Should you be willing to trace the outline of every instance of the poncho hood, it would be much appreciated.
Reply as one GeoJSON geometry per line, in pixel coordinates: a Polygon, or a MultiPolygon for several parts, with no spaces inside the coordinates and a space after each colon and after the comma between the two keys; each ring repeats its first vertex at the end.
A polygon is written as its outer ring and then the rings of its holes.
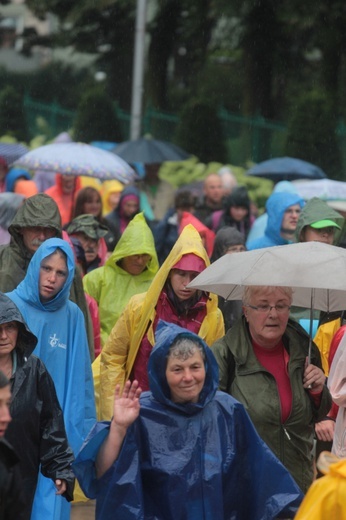
{"type": "Polygon", "coordinates": [[[212,352],[203,340],[199,336],[176,325],[160,320],[157,326],[155,337],[156,343],[150,355],[148,366],[149,383],[152,394],[156,400],[170,408],[173,408],[189,415],[200,412],[199,411],[208,403],[213,399],[218,387],[218,365],[212,352]],[[189,403],[183,404],[175,403],[171,400],[169,387],[165,376],[168,352],[170,347],[177,337],[183,337],[190,338],[199,343],[203,348],[205,355],[205,363],[206,375],[205,382],[197,403],[189,403]]]}
{"type": "Polygon", "coordinates": [[[37,342],[37,338],[29,329],[23,317],[18,308],[9,297],[4,294],[0,292],[0,325],[7,323],[11,321],[17,321],[20,325],[19,329],[16,349],[20,349],[23,354],[27,357],[31,354],[36,346],[37,342]]]}
{"type": "Polygon", "coordinates": [[[62,229],[61,218],[57,204],[50,196],[41,193],[26,199],[23,204],[18,210],[8,230],[12,236],[12,240],[18,245],[21,250],[26,250],[20,230],[25,227],[43,227],[55,230],[56,236],[61,238],[62,234],[62,229]]]}
{"type": "Polygon", "coordinates": [[[324,201],[316,197],[313,197],[306,203],[299,217],[295,233],[297,243],[301,241],[300,236],[303,228],[321,220],[331,220],[336,222],[340,226],[340,230],[335,227],[334,238],[334,244],[337,244],[340,237],[345,220],[338,212],[333,209],[324,201]]]}
{"type": "Polygon", "coordinates": [[[144,273],[147,273],[149,278],[152,278],[158,270],[159,266],[152,232],[147,224],[143,213],[139,213],[131,220],[121,236],[113,252],[104,265],[123,272],[123,270],[117,264],[122,258],[133,255],[145,254],[149,254],[151,258],[144,273]]]}
{"type": "Polygon", "coordinates": [[[24,279],[15,290],[18,296],[31,305],[39,309],[53,312],[63,306],[69,298],[71,285],[74,277],[75,269],[74,256],[71,248],[67,241],[57,238],[52,238],[45,241],[37,250],[33,256],[28,267],[27,273],[24,279]],[[51,300],[45,303],[41,302],[39,292],[39,286],[40,266],[43,259],[55,252],[57,248],[61,249],[66,254],[67,260],[67,265],[68,275],[65,284],[58,294],[51,300]]]}
{"type": "Polygon", "coordinates": [[[301,208],[304,206],[304,201],[298,194],[283,192],[276,192],[269,197],[266,204],[266,208],[268,216],[267,226],[265,232],[265,234],[274,240],[277,245],[282,245],[288,242],[281,237],[281,227],[284,214],[289,207],[293,205],[299,204],[301,208]]]}

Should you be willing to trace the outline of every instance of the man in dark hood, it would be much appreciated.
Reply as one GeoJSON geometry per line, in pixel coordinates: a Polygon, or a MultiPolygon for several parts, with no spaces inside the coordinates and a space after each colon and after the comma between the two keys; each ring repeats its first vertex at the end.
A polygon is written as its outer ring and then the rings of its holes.
{"type": "MultiPolygon", "coordinates": [[[[8,229],[11,236],[10,244],[0,247],[0,291],[7,292],[13,291],[25,277],[31,258],[42,242],[49,238],[55,237],[62,238],[62,230],[61,219],[58,207],[54,200],[48,195],[41,193],[28,198],[18,210],[8,229]]],[[[91,359],[94,360],[93,332],[89,312],[87,306],[80,274],[76,271],[69,298],[78,305],[82,311],[85,319],[91,359]]]]}

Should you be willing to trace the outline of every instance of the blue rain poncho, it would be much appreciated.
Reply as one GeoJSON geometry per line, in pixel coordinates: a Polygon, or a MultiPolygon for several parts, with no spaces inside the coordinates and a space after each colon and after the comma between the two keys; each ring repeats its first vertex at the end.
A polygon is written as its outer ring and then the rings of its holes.
{"type": "MultiPolygon", "coordinates": [[[[57,396],[63,412],[68,441],[76,456],[88,433],[96,420],[91,364],[83,315],[78,306],[69,300],[69,294],[74,275],[74,259],[72,250],[67,242],[58,238],[52,238],[45,241],[38,249],[31,260],[25,277],[15,290],[7,294],[18,307],[30,329],[39,340],[33,353],[44,362],[55,384],[57,396]],[[58,247],[67,255],[67,264],[68,276],[62,289],[51,301],[44,303],[40,302],[39,289],[40,264],[42,260],[54,252],[58,247]]],[[[70,504],[63,498],[55,494],[56,490],[52,481],[40,474],[31,519],[55,520],[69,518],[70,504]]]]}
{"type": "Polygon", "coordinates": [[[286,518],[293,517],[302,498],[302,493],[287,471],[257,434],[243,406],[227,394],[217,391],[218,379],[218,368],[212,352],[198,336],[175,325],[159,321],[156,334],[156,345],[150,356],[148,368],[151,392],[144,392],[140,399],[141,408],[139,417],[128,430],[118,459],[100,479],[96,480],[94,462],[99,448],[109,431],[109,423],[97,423],[76,460],[73,469],[85,493],[92,498],[97,498],[96,519],[103,520],[194,520],[246,520],[275,519],[282,510],[286,518]],[[206,355],[206,380],[197,403],[178,404],[171,401],[169,388],[165,376],[168,349],[179,333],[192,338],[202,345],[206,355]]]}

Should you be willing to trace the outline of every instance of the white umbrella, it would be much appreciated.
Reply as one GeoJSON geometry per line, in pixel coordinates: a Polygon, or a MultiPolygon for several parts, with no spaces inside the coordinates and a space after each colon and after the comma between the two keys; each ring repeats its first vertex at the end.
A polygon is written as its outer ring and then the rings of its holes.
{"type": "Polygon", "coordinates": [[[326,311],[337,311],[346,309],[346,249],[318,242],[301,243],[279,246],[225,255],[208,267],[191,282],[188,287],[200,289],[217,294],[229,300],[237,300],[241,299],[246,286],[256,285],[261,286],[288,286],[293,288],[293,305],[301,307],[326,311]]]}
{"type": "Polygon", "coordinates": [[[19,166],[34,171],[38,170],[53,171],[61,173],[94,177],[104,180],[116,179],[125,184],[132,182],[137,178],[135,171],[124,160],[112,153],[84,143],[67,142],[69,143],[54,143],[42,146],[27,153],[14,162],[13,166],[19,166]]]}
{"type": "Polygon", "coordinates": [[[288,286],[293,288],[293,304],[301,307],[310,308],[312,302],[314,309],[326,311],[344,310],[346,306],[346,249],[317,242],[306,242],[272,247],[225,255],[212,264],[201,273],[190,283],[189,287],[197,288],[218,294],[229,300],[238,300],[242,298],[244,288],[249,285],[270,286],[288,286]]]}
{"type": "Polygon", "coordinates": [[[307,200],[313,197],[317,197],[325,200],[342,199],[346,199],[346,182],[329,179],[321,179],[317,180],[313,180],[303,181],[301,180],[292,182],[300,196],[307,200]]]}

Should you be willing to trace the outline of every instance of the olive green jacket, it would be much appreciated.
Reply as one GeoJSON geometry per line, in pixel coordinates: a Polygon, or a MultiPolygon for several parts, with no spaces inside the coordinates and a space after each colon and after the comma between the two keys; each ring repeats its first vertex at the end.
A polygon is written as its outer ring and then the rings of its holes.
{"type": "MultiPolygon", "coordinates": [[[[312,454],[314,431],[314,423],[323,418],[329,410],[331,405],[331,397],[326,385],[322,393],[320,406],[316,408],[307,390],[303,389],[303,375],[305,362],[308,351],[309,338],[303,329],[296,323],[290,320],[283,337],[283,341],[289,357],[288,368],[292,391],[292,409],[290,415],[285,423],[281,423],[281,408],[279,395],[275,379],[259,362],[253,351],[247,324],[243,316],[233,326],[224,337],[214,343],[211,347],[219,366],[219,384],[220,390],[227,392],[241,402],[247,410],[259,434],[290,472],[304,493],[313,481],[313,458],[312,454]]],[[[321,359],[317,348],[313,343],[312,352],[312,363],[321,368],[321,359]]]]}
{"type": "MultiPolygon", "coordinates": [[[[24,278],[26,274],[28,266],[33,255],[27,249],[24,244],[21,229],[25,227],[33,227],[37,226],[50,228],[54,230],[57,237],[62,238],[61,217],[57,206],[54,200],[46,194],[41,193],[25,200],[23,204],[18,210],[8,230],[11,235],[11,244],[0,246],[0,292],[9,292],[15,289],[24,278]]],[[[93,331],[92,324],[86,301],[81,276],[77,269],[71,288],[70,299],[79,306],[83,313],[85,319],[91,360],[94,360],[94,350],[93,331]]]]}

